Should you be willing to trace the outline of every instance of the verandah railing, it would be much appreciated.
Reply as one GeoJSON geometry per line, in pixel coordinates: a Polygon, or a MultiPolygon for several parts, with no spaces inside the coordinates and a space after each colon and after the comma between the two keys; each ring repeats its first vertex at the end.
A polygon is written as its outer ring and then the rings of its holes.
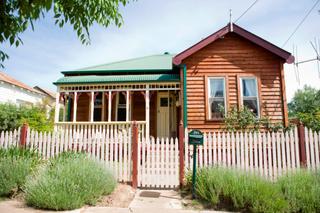
{"type": "MultiPolygon", "coordinates": [[[[61,132],[66,131],[82,132],[86,131],[88,135],[89,134],[97,132],[101,132],[103,131],[107,133],[112,132],[119,132],[124,131],[129,132],[133,131],[131,130],[133,123],[132,121],[127,122],[123,121],[113,121],[111,122],[57,122],[55,125],[55,131],[61,132]]],[[[145,130],[146,122],[144,121],[136,121],[134,122],[138,125],[139,131],[145,135],[145,130]]]]}

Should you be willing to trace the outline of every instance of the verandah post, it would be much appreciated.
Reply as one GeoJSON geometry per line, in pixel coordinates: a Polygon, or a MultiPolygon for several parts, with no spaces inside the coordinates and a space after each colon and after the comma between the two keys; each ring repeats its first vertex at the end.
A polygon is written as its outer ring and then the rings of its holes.
{"type": "Polygon", "coordinates": [[[26,144],[27,133],[28,129],[28,124],[26,123],[24,123],[20,131],[20,136],[19,147],[21,148],[25,148],[26,144]]]}
{"type": "Polygon", "coordinates": [[[132,186],[135,190],[137,188],[138,182],[138,127],[136,121],[133,121],[132,130],[132,165],[133,163],[132,172],[132,186]]]}
{"type": "Polygon", "coordinates": [[[184,151],[184,126],[182,120],[181,120],[179,124],[179,179],[180,187],[182,187],[184,183],[184,151]]]}
{"type": "Polygon", "coordinates": [[[304,125],[300,122],[296,125],[298,125],[298,130],[299,146],[299,151],[300,163],[302,167],[306,167],[307,163],[306,155],[305,134],[305,130],[304,125]]]}

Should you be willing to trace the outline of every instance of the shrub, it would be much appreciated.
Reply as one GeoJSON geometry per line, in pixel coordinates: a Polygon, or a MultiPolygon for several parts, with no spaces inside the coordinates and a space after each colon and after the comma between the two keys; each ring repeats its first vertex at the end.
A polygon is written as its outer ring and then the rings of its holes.
{"type": "Polygon", "coordinates": [[[5,103],[6,104],[0,104],[0,131],[12,130],[17,128],[26,122],[32,128],[39,131],[51,131],[53,128],[53,115],[54,114],[50,113],[49,119],[45,107],[40,105],[31,107],[21,106],[20,107],[13,104],[9,104],[5,103]]]}
{"type": "Polygon", "coordinates": [[[320,173],[317,174],[302,170],[296,173],[290,174],[281,178],[278,182],[285,197],[288,201],[290,205],[290,212],[320,212],[320,173]]]}
{"type": "Polygon", "coordinates": [[[23,186],[27,177],[40,161],[40,159],[37,154],[33,151],[29,149],[22,149],[15,147],[7,149],[0,149],[0,196],[9,196],[20,190],[23,186]]]}
{"type": "Polygon", "coordinates": [[[64,153],[59,156],[51,160],[44,166],[39,169],[26,183],[25,191],[26,193],[25,197],[27,204],[39,208],[57,210],[67,210],[79,208],[86,204],[94,204],[101,195],[108,194],[114,190],[116,183],[115,179],[109,171],[107,171],[103,165],[95,161],[88,158],[85,154],[73,153],[64,153]]]}
{"type": "Polygon", "coordinates": [[[215,208],[220,205],[228,206],[233,210],[239,210],[257,212],[282,212],[287,210],[287,203],[279,188],[274,184],[257,176],[249,174],[246,174],[240,171],[216,167],[212,168],[199,170],[197,175],[196,192],[200,199],[203,199],[210,203],[215,208]]]}
{"type": "Polygon", "coordinates": [[[224,116],[224,121],[225,127],[227,131],[239,131],[252,130],[257,131],[262,128],[263,128],[271,132],[275,132],[280,130],[284,130],[285,131],[290,130],[293,126],[285,127],[281,124],[283,123],[273,123],[268,116],[260,117],[262,118],[257,118],[253,112],[248,108],[246,107],[242,107],[239,109],[236,107],[232,107],[227,113],[225,117],[224,116]]]}

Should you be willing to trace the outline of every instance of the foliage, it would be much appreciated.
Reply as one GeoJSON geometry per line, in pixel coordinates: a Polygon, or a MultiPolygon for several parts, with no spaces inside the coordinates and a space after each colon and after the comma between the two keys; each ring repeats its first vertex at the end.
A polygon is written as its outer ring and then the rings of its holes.
{"type": "MultiPolygon", "coordinates": [[[[225,126],[228,131],[239,131],[250,130],[252,129],[256,131],[260,129],[260,128],[264,128],[268,130],[268,131],[275,132],[279,130],[287,130],[287,128],[283,127],[282,123],[272,123],[268,117],[264,117],[258,118],[246,107],[243,107],[239,109],[236,107],[232,107],[227,113],[227,114],[224,119],[225,126]]],[[[291,128],[290,126],[288,129],[291,128]]]]}
{"type": "Polygon", "coordinates": [[[9,196],[20,190],[23,186],[25,182],[26,178],[36,166],[40,163],[40,159],[38,155],[33,151],[29,149],[22,149],[15,147],[7,149],[0,149],[0,196],[9,196]]]}
{"type": "Polygon", "coordinates": [[[320,131],[320,90],[318,90],[309,86],[304,86],[304,88],[300,90],[297,90],[292,100],[288,105],[289,112],[289,116],[298,118],[303,124],[309,128],[314,129],[312,130],[320,131]]]}
{"type": "Polygon", "coordinates": [[[229,169],[218,167],[214,167],[212,168],[208,168],[202,169],[197,173],[196,192],[199,198],[210,203],[212,207],[217,208],[220,206],[226,206],[231,210],[257,212],[283,212],[288,209],[288,205],[277,185],[262,178],[251,174],[247,174],[238,170],[229,169]]]}
{"type": "Polygon", "coordinates": [[[42,167],[26,182],[25,193],[25,197],[27,204],[39,208],[57,210],[67,210],[79,208],[86,204],[94,204],[101,195],[108,194],[114,190],[116,182],[111,173],[101,164],[89,158],[84,154],[80,153],[64,153],[59,156],[49,161],[46,165],[42,167]]]}
{"type": "Polygon", "coordinates": [[[290,205],[290,212],[320,212],[320,173],[316,174],[306,171],[302,170],[301,172],[295,173],[290,174],[281,178],[278,182],[285,197],[288,201],[290,205]]]}
{"type": "MultiPolygon", "coordinates": [[[[95,23],[107,28],[111,23],[119,27],[120,27],[123,21],[120,13],[119,12],[119,6],[123,5],[124,7],[130,0],[99,0],[101,1],[89,0],[84,1],[78,0],[53,0],[31,1],[11,0],[9,1],[1,1],[0,6],[0,43],[7,41],[12,45],[18,46],[22,43],[22,39],[18,36],[25,31],[31,26],[31,29],[34,30],[33,22],[45,16],[46,13],[53,14],[53,19],[55,20],[55,24],[62,28],[67,23],[73,27],[82,43],[88,44],[90,42],[89,29],[95,23]]],[[[0,62],[8,57],[1,50],[0,55],[0,62]]]]}
{"type": "Polygon", "coordinates": [[[20,107],[13,104],[9,104],[5,103],[6,104],[0,104],[0,131],[11,130],[16,129],[24,123],[28,123],[30,127],[36,130],[41,131],[51,131],[53,128],[53,116],[51,112],[49,119],[47,116],[46,108],[41,106],[32,106],[34,107],[20,106],[20,107]]]}

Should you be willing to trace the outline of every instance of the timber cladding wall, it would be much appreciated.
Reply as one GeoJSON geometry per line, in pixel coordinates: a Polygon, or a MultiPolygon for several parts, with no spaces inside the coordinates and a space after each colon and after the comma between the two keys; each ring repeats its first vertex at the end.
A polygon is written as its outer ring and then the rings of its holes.
{"type": "Polygon", "coordinates": [[[224,37],[212,43],[187,58],[183,62],[187,67],[187,103],[188,127],[201,129],[204,131],[212,129],[217,129],[223,127],[223,121],[211,121],[207,119],[206,101],[206,77],[226,77],[227,106],[229,110],[233,106],[240,106],[239,76],[256,76],[258,81],[259,97],[261,116],[266,116],[270,118],[272,122],[283,122],[283,103],[281,79],[281,72],[283,61],[278,57],[268,51],[233,33],[229,33],[224,37]]]}

